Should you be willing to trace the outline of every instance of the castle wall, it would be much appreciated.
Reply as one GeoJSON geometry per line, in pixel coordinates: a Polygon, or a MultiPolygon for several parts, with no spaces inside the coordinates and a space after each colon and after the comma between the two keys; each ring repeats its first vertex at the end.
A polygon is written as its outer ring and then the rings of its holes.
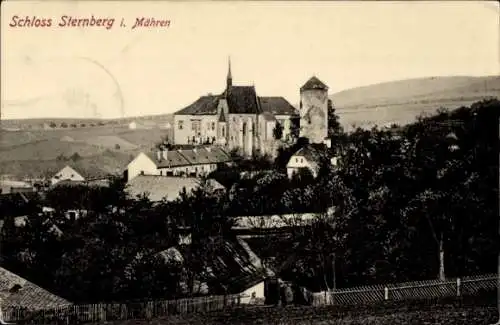
{"type": "Polygon", "coordinates": [[[190,144],[194,136],[197,142],[202,143],[208,138],[210,140],[217,137],[217,115],[174,115],[174,144],[190,144]]]}
{"type": "Polygon", "coordinates": [[[322,143],[327,136],[328,110],[328,92],[324,90],[303,90],[301,94],[300,123],[300,137],[305,137],[309,138],[310,143],[322,143]]]}
{"type": "Polygon", "coordinates": [[[228,127],[229,131],[228,138],[228,146],[229,150],[237,148],[243,149],[243,151],[248,153],[248,148],[246,151],[244,147],[250,143],[248,139],[243,138],[245,137],[252,136],[252,143],[255,150],[257,143],[256,139],[256,135],[258,131],[257,120],[258,115],[254,114],[229,114],[228,121],[228,127]],[[247,125],[246,130],[246,134],[247,135],[243,136],[242,129],[244,121],[247,125]],[[248,125],[251,120],[253,127],[253,132],[249,132],[250,129],[248,125]]]}

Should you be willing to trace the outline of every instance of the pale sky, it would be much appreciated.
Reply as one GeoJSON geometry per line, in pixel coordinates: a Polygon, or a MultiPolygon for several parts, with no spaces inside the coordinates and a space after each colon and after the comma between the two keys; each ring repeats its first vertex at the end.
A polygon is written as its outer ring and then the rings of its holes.
{"type": "Polygon", "coordinates": [[[41,2],[14,1],[1,3],[1,84],[2,118],[69,117],[114,117],[172,113],[193,102],[202,95],[221,92],[225,85],[228,55],[232,61],[233,84],[254,85],[260,96],[282,96],[295,105],[299,100],[299,87],[314,74],[330,86],[330,93],[359,86],[394,80],[431,76],[465,75],[476,76],[499,74],[499,8],[496,2],[449,1],[417,2],[263,2],[225,2],[123,1],[101,2],[81,1],[61,2],[51,1],[41,2]],[[113,27],[108,30],[102,27],[69,28],[57,27],[62,15],[71,15],[80,18],[91,18],[92,13],[95,18],[116,18],[113,27]],[[14,15],[53,19],[53,26],[44,28],[9,27],[14,15]],[[130,29],[137,16],[171,20],[170,27],[130,29]],[[119,27],[122,16],[128,27],[119,27]]]}

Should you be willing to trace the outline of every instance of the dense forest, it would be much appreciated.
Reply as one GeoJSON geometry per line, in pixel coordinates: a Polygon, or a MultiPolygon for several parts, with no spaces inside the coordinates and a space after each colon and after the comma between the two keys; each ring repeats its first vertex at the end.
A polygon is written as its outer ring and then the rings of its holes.
{"type": "Polygon", "coordinates": [[[209,260],[216,256],[224,240],[234,240],[231,230],[232,216],[300,212],[320,212],[313,225],[295,230],[284,245],[271,241],[257,243],[264,250],[273,250],[278,257],[286,260],[293,253],[295,262],[280,271],[282,277],[314,290],[321,290],[365,284],[447,277],[496,272],[499,247],[498,228],[498,133],[500,101],[488,100],[451,111],[441,110],[434,116],[420,118],[410,125],[342,132],[335,114],[330,114],[330,135],[333,148],[324,148],[326,157],[335,153],[340,164],[332,166],[326,158],[316,179],[306,171],[289,180],[284,169],[290,155],[308,142],[301,138],[294,146],[280,150],[277,159],[256,158],[212,176],[223,177],[228,190],[224,193],[212,193],[205,183],[193,193],[183,193],[177,201],[153,204],[145,198],[130,199],[124,193],[124,181],[116,179],[109,188],[68,186],[55,188],[32,204],[25,227],[15,227],[14,216],[15,206],[1,206],[4,222],[1,241],[2,266],[74,302],[118,301],[148,298],[172,298],[194,294],[193,284],[209,260]],[[191,226],[191,243],[185,251],[184,263],[158,258],[158,252],[177,245],[182,226],[191,226]],[[68,208],[88,211],[84,218],[67,219],[63,214],[68,208]],[[262,171],[243,177],[239,172],[244,163],[262,171]],[[323,218],[321,212],[333,207],[333,218],[323,218]],[[50,216],[42,211],[42,205],[56,209],[50,216]]]}

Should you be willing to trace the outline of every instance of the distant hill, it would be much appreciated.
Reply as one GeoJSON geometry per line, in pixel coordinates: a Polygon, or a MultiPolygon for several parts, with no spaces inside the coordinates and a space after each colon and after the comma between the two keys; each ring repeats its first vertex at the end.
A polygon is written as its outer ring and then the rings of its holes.
{"type": "Polygon", "coordinates": [[[455,77],[433,77],[403,80],[383,83],[355,88],[339,92],[330,96],[338,114],[342,125],[349,130],[353,124],[362,127],[370,127],[376,125],[382,126],[394,123],[399,124],[406,124],[414,121],[417,116],[423,114],[432,114],[442,107],[452,109],[462,106],[467,106],[482,99],[494,97],[500,98],[500,76],[470,77],[455,77]]]}

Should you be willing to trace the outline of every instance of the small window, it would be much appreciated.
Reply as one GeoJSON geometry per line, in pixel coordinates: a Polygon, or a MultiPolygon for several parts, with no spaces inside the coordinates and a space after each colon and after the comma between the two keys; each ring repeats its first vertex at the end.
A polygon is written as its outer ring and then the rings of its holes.
{"type": "Polygon", "coordinates": [[[298,163],[299,162],[299,158],[296,158],[296,162],[298,163]]]}
{"type": "Polygon", "coordinates": [[[178,129],[181,130],[183,129],[183,122],[185,121],[178,121],[178,129]]]}
{"type": "Polygon", "coordinates": [[[215,122],[212,122],[211,125],[211,129],[214,130],[215,130],[215,122]]]}
{"type": "Polygon", "coordinates": [[[145,175],[144,171],[142,171],[141,170],[140,175],[145,175]]]}
{"type": "Polygon", "coordinates": [[[222,125],[221,132],[222,137],[225,137],[225,127],[223,126],[222,125]]]}

